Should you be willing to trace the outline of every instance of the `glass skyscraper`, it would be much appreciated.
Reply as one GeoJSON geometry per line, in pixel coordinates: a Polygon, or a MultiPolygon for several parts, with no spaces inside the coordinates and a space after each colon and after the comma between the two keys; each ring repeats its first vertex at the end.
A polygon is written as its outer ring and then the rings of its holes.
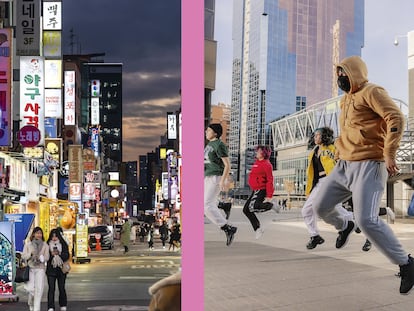
{"type": "Polygon", "coordinates": [[[342,58],[352,55],[361,55],[364,39],[364,0],[324,0],[234,0],[233,17],[233,62],[231,114],[229,140],[228,140],[232,170],[236,174],[239,188],[247,186],[246,177],[254,160],[254,147],[259,144],[270,144],[269,123],[308,106],[338,95],[334,67],[342,58]]]}

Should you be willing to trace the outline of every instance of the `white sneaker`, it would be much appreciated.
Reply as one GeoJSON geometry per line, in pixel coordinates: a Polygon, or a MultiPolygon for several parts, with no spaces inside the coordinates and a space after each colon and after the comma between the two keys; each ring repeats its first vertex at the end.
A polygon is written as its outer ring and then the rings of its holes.
{"type": "Polygon", "coordinates": [[[67,309],[67,307],[66,306],[62,306],[61,308],[60,306],[60,311],[66,311],[67,309]]]}
{"type": "Polygon", "coordinates": [[[54,309],[53,308],[49,308],[48,311],[54,311],[54,309]]]}
{"type": "Polygon", "coordinates": [[[390,207],[386,206],[388,207],[386,207],[387,213],[390,217],[391,221],[394,221],[395,219],[395,214],[390,207]]]}
{"type": "Polygon", "coordinates": [[[255,231],[255,238],[257,239],[261,238],[264,232],[264,229],[260,227],[255,231]]]}

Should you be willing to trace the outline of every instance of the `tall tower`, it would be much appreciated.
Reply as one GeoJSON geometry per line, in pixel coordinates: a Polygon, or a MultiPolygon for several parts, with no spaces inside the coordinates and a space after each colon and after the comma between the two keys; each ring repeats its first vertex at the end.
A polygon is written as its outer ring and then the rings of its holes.
{"type": "Polygon", "coordinates": [[[254,160],[254,147],[259,144],[270,144],[269,122],[331,97],[335,89],[333,77],[333,60],[352,55],[360,55],[363,46],[364,20],[364,0],[343,1],[339,0],[324,1],[312,0],[303,1],[297,0],[234,0],[233,25],[233,56],[232,93],[229,146],[232,171],[236,173],[238,187],[246,187],[246,177],[254,160]]]}

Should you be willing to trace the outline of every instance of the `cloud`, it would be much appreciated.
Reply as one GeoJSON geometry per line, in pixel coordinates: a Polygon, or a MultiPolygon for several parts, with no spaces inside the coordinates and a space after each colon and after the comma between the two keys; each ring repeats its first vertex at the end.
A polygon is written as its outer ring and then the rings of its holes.
{"type": "Polygon", "coordinates": [[[123,138],[124,142],[123,147],[124,161],[134,161],[138,160],[138,155],[145,155],[149,152],[153,151],[161,142],[160,137],[166,133],[167,125],[167,112],[177,112],[180,106],[180,97],[176,96],[175,98],[170,97],[161,99],[157,99],[139,102],[132,102],[129,106],[124,106],[123,130],[123,138]]]}
{"type": "Polygon", "coordinates": [[[155,149],[160,143],[160,136],[165,133],[166,125],[166,113],[178,110],[180,106],[180,99],[179,92],[181,85],[181,0],[160,1],[104,0],[72,0],[63,2],[63,27],[62,46],[65,54],[77,54],[106,53],[103,58],[106,63],[114,62],[123,64],[123,161],[137,161],[139,155],[143,155],[155,149]],[[70,31],[73,27],[73,35],[70,39],[70,31]]]}

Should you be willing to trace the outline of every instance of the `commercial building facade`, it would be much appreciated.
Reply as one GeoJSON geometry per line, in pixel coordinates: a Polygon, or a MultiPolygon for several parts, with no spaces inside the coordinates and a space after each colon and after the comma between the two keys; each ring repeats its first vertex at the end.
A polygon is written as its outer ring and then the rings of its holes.
{"type": "Polygon", "coordinates": [[[232,94],[229,146],[232,170],[237,178],[237,186],[241,188],[246,187],[246,177],[254,160],[254,147],[258,144],[271,144],[271,137],[268,124],[272,121],[293,113],[325,99],[337,96],[338,91],[334,74],[334,64],[344,57],[351,55],[360,55],[363,44],[364,22],[364,1],[349,1],[345,3],[339,0],[325,1],[257,0],[235,0],[233,16],[233,53],[232,94]]]}

